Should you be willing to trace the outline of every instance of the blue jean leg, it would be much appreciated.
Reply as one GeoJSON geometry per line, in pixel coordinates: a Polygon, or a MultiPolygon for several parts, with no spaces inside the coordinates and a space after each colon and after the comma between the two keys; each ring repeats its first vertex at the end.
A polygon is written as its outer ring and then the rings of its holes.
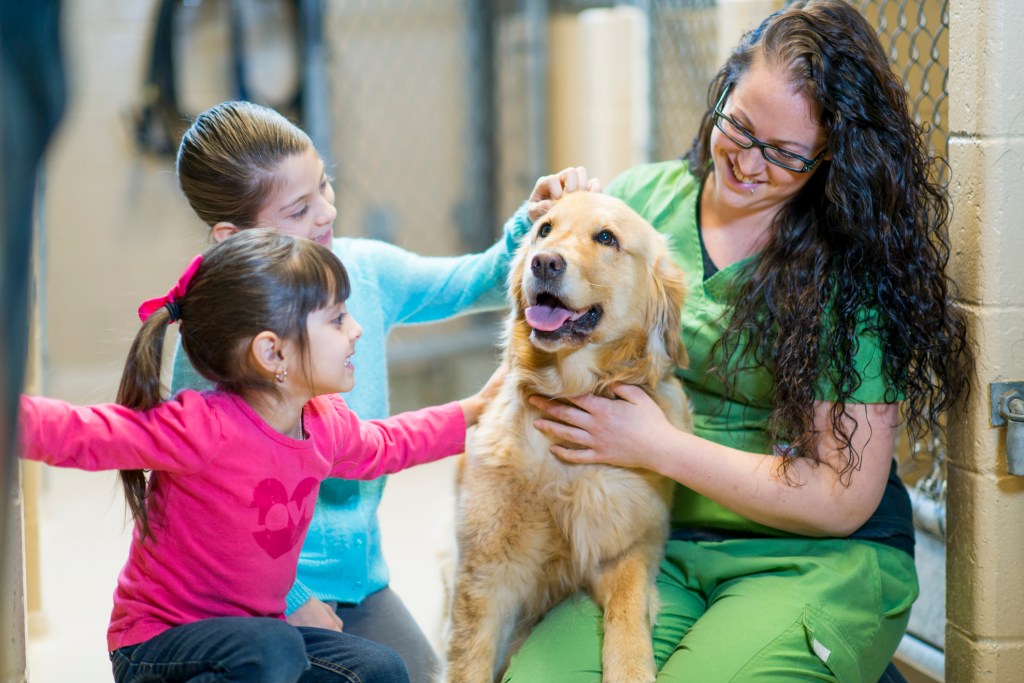
{"type": "Polygon", "coordinates": [[[115,683],[155,682],[180,683],[295,683],[310,666],[303,637],[298,630],[279,619],[269,618],[224,617],[208,619],[169,629],[145,642],[117,649],[111,655],[115,683]]]}
{"type": "Polygon", "coordinates": [[[170,629],[143,643],[119,649],[111,654],[115,683],[408,683],[408,674],[402,659],[389,648],[353,635],[315,628],[296,628],[279,619],[227,617],[209,619],[170,629]]]}
{"type": "Polygon", "coordinates": [[[351,634],[310,627],[300,627],[296,630],[302,635],[311,667],[298,679],[302,683],[409,683],[409,673],[401,656],[389,647],[351,634]]]}

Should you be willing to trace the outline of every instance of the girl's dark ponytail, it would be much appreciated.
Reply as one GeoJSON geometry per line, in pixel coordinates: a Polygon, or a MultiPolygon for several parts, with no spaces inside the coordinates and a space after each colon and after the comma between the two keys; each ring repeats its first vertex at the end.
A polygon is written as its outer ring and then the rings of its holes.
{"type": "MultiPolygon", "coordinates": [[[[122,374],[116,400],[118,404],[137,410],[145,410],[155,406],[163,400],[161,381],[162,354],[165,334],[170,322],[168,309],[160,308],[149,316],[143,323],[130,348],[122,374]]],[[[145,470],[120,470],[119,474],[126,498],[126,502],[143,540],[150,534],[149,519],[146,507],[147,479],[145,470]]]]}

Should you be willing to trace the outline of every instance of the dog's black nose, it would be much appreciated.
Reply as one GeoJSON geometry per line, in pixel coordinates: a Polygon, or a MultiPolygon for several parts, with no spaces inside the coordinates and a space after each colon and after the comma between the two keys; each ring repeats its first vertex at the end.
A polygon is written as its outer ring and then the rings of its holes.
{"type": "Polygon", "coordinates": [[[559,254],[548,251],[544,251],[535,255],[531,263],[531,270],[535,277],[543,281],[548,281],[556,279],[564,273],[566,266],[566,262],[559,254]]]}

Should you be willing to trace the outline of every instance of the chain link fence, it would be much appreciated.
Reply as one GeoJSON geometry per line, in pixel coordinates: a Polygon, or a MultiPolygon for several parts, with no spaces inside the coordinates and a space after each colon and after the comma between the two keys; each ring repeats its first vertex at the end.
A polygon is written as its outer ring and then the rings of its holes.
{"type": "Polygon", "coordinates": [[[325,19],[332,142],[328,157],[338,194],[337,234],[370,237],[394,242],[419,253],[451,254],[488,245],[496,233],[491,202],[494,147],[489,131],[493,98],[490,62],[489,27],[485,11],[471,12],[484,4],[449,0],[416,1],[412,0],[340,0],[328,3],[325,19]]]}
{"type": "MultiPolygon", "coordinates": [[[[731,46],[717,44],[716,2],[712,0],[652,0],[638,3],[649,13],[652,30],[651,66],[654,118],[652,158],[668,158],[689,148],[700,117],[707,108],[707,85],[720,65],[716,57],[731,46]]],[[[948,70],[948,0],[850,0],[876,28],[895,72],[904,83],[914,119],[928,130],[930,143],[936,154],[946,159],[948,148],[948,94],[946,89],[948,70]]]]}
{"type": "MultiPolygon", "coordinates": [[[[330,146],[326,156],[337,194],[336,234],[384,240],[423,255],[453,255],[484,250],[500,234],[501,212],[495,204],[497,145],[492,125],[495,116],[493,18],[490,4],[457,0],[326,0],[324,4],[325,62],[329,92],[330,146]]],[[[473,388],[493,365],[497,317],[490,315],[455,320],[426,329],[401,327],[392,332],[389,360],[392,368],[393,409],[405,409],[457,397],[464,387],[473,388]]]]}
{"type": "Polygon", "coordinates": [[[929,129],[931,149],[944,159],[948,153],[948,59],[949,19],[948,0],[861,0],[854,3],[877,29],[895,71],[901,78],[908,93],[911,111],[917,122],[929,129]]]}
{"type": "Polygon", "coordinates": [[[689,149],[702,117],[708,107],[707,100],[708,85],[719,67],[717,56],[721,51],[716,37],[716,8],[714,0],[660,0],[649,4],[651,32],[651,68],[653,101],[652,159],[666,159],[681,155],[689,149]]]}

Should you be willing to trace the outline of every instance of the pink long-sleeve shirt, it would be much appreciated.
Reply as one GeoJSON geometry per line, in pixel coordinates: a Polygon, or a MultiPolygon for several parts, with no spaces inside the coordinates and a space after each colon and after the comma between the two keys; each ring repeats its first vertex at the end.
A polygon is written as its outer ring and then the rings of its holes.
{"type": "Polygon", "coordinates": [[[19,415],[23,458],[87,470],[151,469],[148,502],[151,535],[143,542],[134,531],[128,558],[118,580],[108,635],[109,650],[143,642],[170,628],[210,617],[235,616],[283,617],[285,597],[294,582],[298,557],[322,479],[332,476],[366,480],[463,451],[467,423],[458,402],[374,421],[360,421],[337,395],[315,397],[302,410],[306,439],[297,441],[274,430],[240,397],[223,393],[186,391],[152,409],[138,412],[115,404],[79,407],[58,400],[22,396],[19,415]]]}

